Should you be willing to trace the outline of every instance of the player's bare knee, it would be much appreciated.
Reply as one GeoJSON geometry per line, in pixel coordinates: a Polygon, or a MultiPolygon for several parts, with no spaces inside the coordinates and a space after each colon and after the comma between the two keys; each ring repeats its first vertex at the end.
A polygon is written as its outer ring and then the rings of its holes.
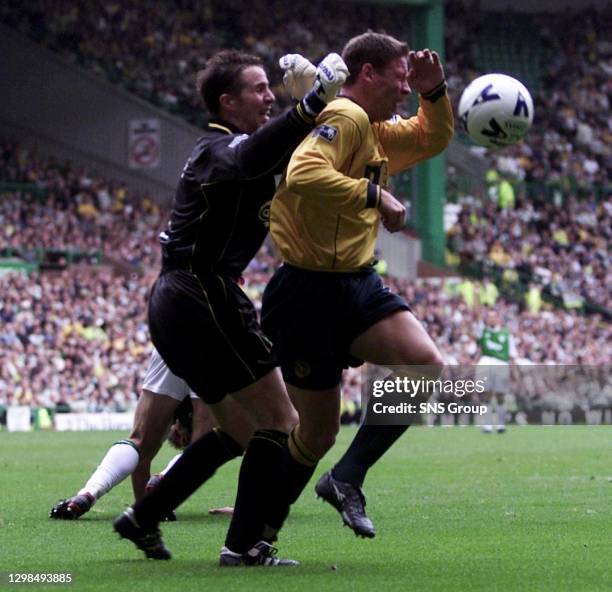
{"type": "Polygon", "coordinates": [[[289,433],[298,423],[299,418],[297,413],[293,407],[289,406],[282,409],[276,410],[271,414],[269,422],[270,423],[269,427],[286,433],[289,433]]]}
{"type": "Polygon", "coordinates": [[[441,354],[434,346],[430,348],[424,348],[415,355],[414,352],[406,356],[407,361],[405,365],[414,366],[418,366],[428,378],[438,378],[442,373],[444,366],[444,361],[441,354]]]}
{"type": "Polygon", "coordinates": [[[134,427],[128,438],[138,449],[140,452],[142,449],[142,445],[143,441],[142,432],[134,427]]]}
{"type": "Polygon", "coordinates": [[[336,441],[337,434],[339,430],[339,426],[330,426],[326,429],[319,429],[310,431],[305,429],[300,424],[300,437],[305,446],[318,458],[322,458],[334,445],[336,441]]]}

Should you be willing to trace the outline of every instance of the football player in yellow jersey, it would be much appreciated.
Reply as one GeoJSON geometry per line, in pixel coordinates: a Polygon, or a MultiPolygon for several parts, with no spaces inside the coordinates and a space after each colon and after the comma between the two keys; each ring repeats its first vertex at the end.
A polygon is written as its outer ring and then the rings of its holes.
{"type": "MultiPolygon", "coordinates": [[[[447,95],[443,68],[435,51],[409,51],[407,45],[387,35],[369,32],[349,40],[342,53],[350,75],[339,97],[328,105],[317,119],[317,128],[296,148],[271,207],[270,230],[284,263],[271,280],[264,295],[262,315],[263,328],[275,344],[282,363],[283,374],[301,422],[288,442],[294,455],[313,468],[334,443],[339,427],[340,387],[343,369],[367,361],[378,365],[427,366],[434,376],[442,370],[442,356],[403,298],[388,291],[374,269],[374,248],[380,221],[391,233],[405,226],[405,208],[386,188],[388,176],[442,152],[453,136],[453,116],[447,95]],[[414,88],[420,94],[418,115],[407,119],[392,117],[414,88]]],[[[363,425],[340,462],[316,484],[316,492],[340,512],[345,523],[361,536],[374,537],[374,527],[365,513],[365,498],[361,489],[367,471],[408,427],[363,425]]]]}

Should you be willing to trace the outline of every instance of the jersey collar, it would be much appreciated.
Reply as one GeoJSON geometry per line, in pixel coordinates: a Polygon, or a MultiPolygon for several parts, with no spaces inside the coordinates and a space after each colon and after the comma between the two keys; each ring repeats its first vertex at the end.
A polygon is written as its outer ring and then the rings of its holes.
{"type": "Polygon", "coordinates": [[[229,135],[237,133],[243,133],[236,126],[231,123],[221,119],[211,119],[208,124],[208,129],[229,135]]]}

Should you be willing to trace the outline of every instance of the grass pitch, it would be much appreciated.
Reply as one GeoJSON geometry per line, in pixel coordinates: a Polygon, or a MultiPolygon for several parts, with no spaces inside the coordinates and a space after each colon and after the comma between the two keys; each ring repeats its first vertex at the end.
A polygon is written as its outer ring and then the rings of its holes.
{"type": "MultiPolygon", "coordinates": [[[[111,522],[132,499],[128,480],[99,501],[92,511],[76,522],[51,521],[48,517],[49,508],[60,498],[75,494],[110,445],[125,433],[60,433],[0,434],[0,570],[6,588],[7,572],[37,572],[72,573],[72,585],[27,585],[38,589],[178,591],[312,590],[427,590],[610,590],[612,586],[612,461],[610,427],[517,427],[502,435],[485,435],[473,428],[412,428],[371,472],[366,483],[368,510],[379,532],[374,540],[357,539],[331,507],[314,499],[313,480],[293,511],[280,540],[280,555],[301,560],[299,568],[218,568],[217,559],[228,523],[227,518],[207,515],[207,508],[233,504],[238,465],[236,461],[225,467],[178,511],[179,522],[162,525],[165,540],[175,556],[171,562],[146,561],[130,542],[118,540],[111,528],[111,522]]],[[[318,467],[316,478],[339,457],[354,433],[354,428],[343,429],[337,446],[318,467]]],[[[165,446],[153,467],[160,470],[174,452],[165,446]]]]}

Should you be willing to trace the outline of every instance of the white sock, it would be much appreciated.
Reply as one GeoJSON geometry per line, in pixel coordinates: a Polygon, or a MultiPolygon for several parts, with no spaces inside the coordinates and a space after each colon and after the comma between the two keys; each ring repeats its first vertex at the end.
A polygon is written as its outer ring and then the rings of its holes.
{"type": "Polygon", "coordinates": [[[159,474],[163,476],[167,473],[178,460],[182,455],[182,452],[175,456],[169,461],[167,465],[159,474]]]}
{"type": "Polygon", "coordinates": [[[497,426],[498,428],[503,427],[501,428],[505,427],[506,419],[506,410],[504,406],[500,404],[500,405],[497,406],[497,426]]]}
{"type": "Polygon", "coordinates": [[[492,417],[491,402],[486,402],[486,410],[482,417],[482,427],[483,431],[488,432],[492,431],[492,417]]]}
{"type": "Polygon", "coordinates": [[[85,485],[78,493],[80,495],[87,493],[93,496],[97,500],[110,490],[121,482],[134,471],[139,461],[139,453],[135,445],[129,440],[121,440],[112,445],[93,474],[91,476],[85,485]]]}

